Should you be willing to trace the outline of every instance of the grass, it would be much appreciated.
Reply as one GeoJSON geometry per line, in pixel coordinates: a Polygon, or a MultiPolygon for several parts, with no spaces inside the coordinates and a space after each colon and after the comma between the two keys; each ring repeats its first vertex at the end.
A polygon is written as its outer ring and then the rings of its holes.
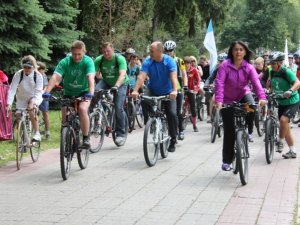
{"type": "MultiPolygon", "coordinates": [[[[50,129],[51,134],[51,138],[47,141],[44,136],[42,137],[41,146],[41,151],[45,151],[46,150],[55,148],[59,148],[60,142],[60,136],[61,118],[60,111],[49,111],[50,129]]],[[[5,141],[0,143],[0,167],[6,164],[11,161],[14,161],[16,156],[15,149],[16,149],[15,145],[16,146],[14,141],[5,141]]]]}

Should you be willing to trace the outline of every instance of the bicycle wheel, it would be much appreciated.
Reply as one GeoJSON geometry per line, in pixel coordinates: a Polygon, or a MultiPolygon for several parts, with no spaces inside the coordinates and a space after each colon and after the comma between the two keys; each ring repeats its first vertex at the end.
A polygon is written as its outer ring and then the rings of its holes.
{"type": "Polygon", "coordinates": [[[170,143],[170,139],[168,127],[167,121],[165,117],[164,116],[161,120],[162,125],[161,130],[162,131],[161,134],[160,151],[161,155],[162,158],[166,158],[168,155],[168,150],[170,143]]]}
{"type": "MultiPolygon", "coordinates": [[[[85,169],[87,167],[89,159],[90,150],[87,148],[77,148],[77,158],[79,166],[81,169],[85,169]]],[[[78,141],[80,137],[78,135],[77,139],[78,141]]]]}
{"type": "Polygon", "coordinates": [[[201,102],[200,108],[199,119],[201,121],[203,121],[205,116],[204,110],[204,106],[201,102]]]}
{"type": "Polygon", "coordinates": [[[182,114],[183,120],[183,129],[185,130],[187,126],[188,122],[192,120],[191,117],[189,105],[188,103],[184,103],[183,108],[182,114]]]}
{"type": "Polygon", "coordinates": [[[271,164],[273,159],[275,146],[276,138],[276,129],[277,129],[272,122],[272,120],[268,118],[265,122],[265,154],[266,160],[268,164],[271,164]]]}
{"type": "Polygon", "coordinates": [[[150,118],[147,123],[144,130],[143,145],[144,157],[147,164],[150,167],[154,166],[156,164],[158,157],[158,153],[160,146],[160,137],[158,129],[158,124],[157,124],[155,119],[151,118],[150,118]]]}
{"type": "Polygon", "coordinates": [[[218,110],[217,110],[214,108],[212,113],[213,119],[211,130],[211,143],[214,143],[216,138],[217,132],[218,134],[219,124],[219,114],[218,110]]]}
{"type": "Polygon", "coordinates": [[[237,174],[239,169],[238,170],[238,166],[236,162],[236,154],[237,150],[236,149],[237,147],[235,143],[234,150],[234,154],[232,162],[233,172],[235,174],[237,174]]]}
{"type": "Polygon", "coordinates": [[[260,124],[261,126],[260,119],[259,113],[260,113],[257,109],[255,112],[254,123],[257,130],[258,136],[261,137],[263,135],[262,130],[260,124]]]}
{"type": "Polygon", "coordinates": [[[142,110],[142,108],[141,104],[137,104],[136,109],[136,120],[139,127],[142,128],[144,125],[144,118],[142,110]]]}
{"type": "Polygon", "coordinates": [[[248,159],[249,155],[248,150],[248,139],[247,135],[244,130],[240,130],[237,132],[236,139],[236,162],[238,169],[241,182],[244,185],[246,185],[248,181],[248,159]]]}
{"type": "Polygon", "coordinates": [[[63,127],[61,133],[60,153],[60,160],[61,174],[63,179],[66,180],[67,180],[70,175],[71,165],[72,158],[73,154],[73,150],[72,149],[74,146],[75,145],[74,136],[71,131],[71,129],[67,127],[63,127]]]}
{"type": "Polygon", "coordinates": [[[105,132],[105,123],[103,120],[103,114],[102,116],[100,112],[95,112],[90,115],[90,142],[91,146],[90,148],[90,152],[95,153],[99,152],[100,151],[103,144],[105,132]]]}
{"type": "Polygon", "coordinates": [[[30,153],[32,161],[35,162],[38,160],[40,153],[40,142],[34,141],[31,144],[30,153]]]}
{"type": "Polygon", "coordinates": [[[26,129],[25,124],[22,120],[17,127],[16,136],[16,161],[17,169],[19,170],[21,166],[21,162],[23,157],[23,154],[26,150],[26,140],[25,135],[26,129]]]}
{"type": "Polygon", "coordinates": [[[113,140],[116,145],[117,146],[119,147],[124,145],[126,142],[128,134],[128,119],[126,115],[125,111],[123,111],[125,123],[125,133],[123,139],[124,137],[124,141],[121,143],[116,142],[116,130],[115,132],[116,124],[116,115],[114,110],[113,109],[112,116],[112,130],[113,128],[112,134],[113,140]]]}
{"type": "Polygon", "coordinates": [[[136,109],[134,103],[132,101],[128,101],[126,105],[126,110],[128,121],[128,129],[129,127],[128,132],[130,133],[134,130],[136,114],[136,109]]]}
{"type": "Polygon", "coordinates": [[[292,123],[297,124],[300,122],[300,109],[298,109],[295,115],[292,119],[292,123]]]}

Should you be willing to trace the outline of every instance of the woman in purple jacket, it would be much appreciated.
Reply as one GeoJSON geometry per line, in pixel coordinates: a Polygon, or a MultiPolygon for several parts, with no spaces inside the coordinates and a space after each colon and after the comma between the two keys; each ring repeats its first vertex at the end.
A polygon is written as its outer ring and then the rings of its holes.
{"type": "MultiPolygon", "coordinates": [[[[246,44],[240,41],[235,41],[230,46],[228,54],[228,59],[223,62],[220,66],[218,72],[215,82],[215,99],[217,109],[222,109],[222,104],[230,104],[234,102],[248,103],[253,104],[254,100],[248,85],[251,82],[253,89],[259,100],[259,105],[262,106],[266,103],[264,91],[260,83],[256,70],[250,63],[250,58],[252,57],[252,53],[248,48],[246,44]]],[[[235,133],[234,121],[232,109],[228,108],[224,108],[221,111],[224,129],[223,148],[223,159],[222,170],[228,171],[232,169],[231,165],[234,153],[235,133]]],[[[254,115],[252,114],[246,116],[246,121],[253,120],[254,115]]]]}

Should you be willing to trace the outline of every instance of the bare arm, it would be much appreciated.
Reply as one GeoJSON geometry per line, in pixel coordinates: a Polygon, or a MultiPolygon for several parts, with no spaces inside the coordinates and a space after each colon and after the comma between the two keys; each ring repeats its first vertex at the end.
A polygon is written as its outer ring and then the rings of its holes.
{"type": "Polygon", "coordinates": [[[58,82],[59,84],[62,80],[62,77],[59,75],[55,73],[54,73],[49,81],[46,91],[46,92],[50,93],[51,91],[58,82]]]}
{"type": "Polygon", "coordinates": [[[116,86],[120,87],[122,85],[126,75],[126,70],[120,70],[119,73],[119,77],[115,85],[116,86]]]}
{"type": "Polygon", "coordinates": [[[137,80],[133,91],[137,91],[136,92],[143,86],[144,82],[147,77],[147,74],[145,72],[141,71],[137,78],[137,80]]]}
{"type": "Polygon", "coordinates": [[[92,94],[94,93],[95,82],[95,78],[94,80],[95,76],[96,75],[92,74],[88,76],[88,83],[89,89],[89,93],[93,93],[92,94]]]}
{"type": "Polygon", "coordinates": [[[172,84],[173,91],[171,92],[175,92],[176,91],[177,93],[177,82],[178,84],[177,76],[177,72],[175,71],[170,73],[170,77],[172,84]]]}
{"type": "Polygon", "coordinates": [[[291,88],[292,91],[295,91],[299,89],[300,87],[300,82],[297,78],[294,82],[292,87],[291,88]]]}
{"type": "Polygon", "coordinates": [[[188,85],[188,82],[186,70],[181,70],[182,76],[183,85],[186,86],[188,85]]]}

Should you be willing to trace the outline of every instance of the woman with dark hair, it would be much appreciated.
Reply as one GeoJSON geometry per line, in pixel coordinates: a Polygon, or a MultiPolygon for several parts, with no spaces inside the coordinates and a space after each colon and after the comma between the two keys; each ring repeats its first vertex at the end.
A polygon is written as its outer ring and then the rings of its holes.
{"type": "MultiPolygon", "coordinates": [[[[222,104],[230,104],[234,102],[248,103],[253,104],[254,100],[248,85],[251,82],[253,89],[259,100],[259,105],[262,106],[266,103],[264,91],[261,85],[255,68],[249,63],[252,56],[252,53],[246,44],[240,41],[235,41],[230,46],[228,54],[228,59],[223,62],[220,66],[218,72],[215,82],[215,97],[216,107],[221,110],[224,128],[223,149],[223,159],[222,170],[228,171],[232,169],[231,165],[234,154],[235,132],[233,112],[231,108],[226,108],[222,109],[222,104]]],[[[249,121],[254,119],[254,113],[246,115],[246,122],[249,123],[249,121]]],[[[247,132],[252,133],[252,130],[247,132]]]]}

